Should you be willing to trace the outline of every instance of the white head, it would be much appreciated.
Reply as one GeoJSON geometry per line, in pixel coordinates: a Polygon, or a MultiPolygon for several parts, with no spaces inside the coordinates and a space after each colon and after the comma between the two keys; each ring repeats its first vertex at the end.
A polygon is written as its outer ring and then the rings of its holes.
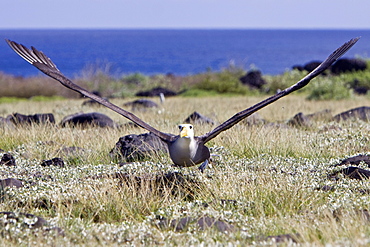
{"type": "Polygon", "coordinates": [[[194,134],[193,125],[189,124],[181,124],[178,126],[180,131],[180,135],[181,139],[182,137],[189,138],[193,138],[194,136],[194,134]]]}

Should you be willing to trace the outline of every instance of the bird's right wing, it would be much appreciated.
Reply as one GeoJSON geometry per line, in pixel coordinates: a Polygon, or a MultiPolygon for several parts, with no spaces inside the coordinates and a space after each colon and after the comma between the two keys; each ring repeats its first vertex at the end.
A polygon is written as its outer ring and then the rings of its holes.
{"type": "Polygon", "coordinates": [[[90,98],[114,111],[135,123],[139,126],[151,132],[160,138],[165,141],[172,141],[175,136],[170,134],[165,133],[158,130],[148,124],[139,118],[135,115],[123,109],[100,97],[90,92],[75,84],[69,79],[61,73],[54,63],[42,52],[33,47],[29,49],[21,44],[19,44],[13,41],[6,40],[9,46],[20,56],[28,62],[37,68],[45,74],[58,81],[63,85],[68,88],[75,91],[80,93],[85,96],[90,98]]]}
{"type": "Polygon", "coordinates": [[[255,112],[285,96],[305,86],[314,78],[320,74],[335,62],[339,58],[351,48],[360,38],[354,38],[344,44],[336,50],[324,61],[315,69],[295,84],[290,87],[285,89],[274,95],[256,104],[251,107],[239,112],[223,123],[221,124],[211,131],[197,138],[204,143],[208,142],[222,132],[230,128],[255,112]]]}

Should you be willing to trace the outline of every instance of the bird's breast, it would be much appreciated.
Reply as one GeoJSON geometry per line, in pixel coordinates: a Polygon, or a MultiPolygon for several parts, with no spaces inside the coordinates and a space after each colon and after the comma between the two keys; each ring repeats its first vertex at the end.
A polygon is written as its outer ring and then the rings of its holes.
{"type": "Polygon", "coordinates": [[[192,166],[196,164],[194,158],[195,157],[197,152],[198,144],[193,138],[184,138],[179,137],[176,141],[169,145],[169,150],[170,156],[175,165],[182,166],[192,166]]]}

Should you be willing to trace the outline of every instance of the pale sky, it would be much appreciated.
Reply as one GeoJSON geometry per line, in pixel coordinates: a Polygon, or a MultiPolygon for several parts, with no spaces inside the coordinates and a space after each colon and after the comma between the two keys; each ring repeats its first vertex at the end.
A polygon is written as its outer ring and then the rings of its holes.
{"type": "Polygon", "coordinates": [[[0,8],[0,29],[27,28],[243,28],[302,28],[314,29],[318,28],[353,29],[370,29],[370,0],[364,0],[237,0],[61,0],[57,1],[49,0],[13,0],[4,2],[0,8]]]}

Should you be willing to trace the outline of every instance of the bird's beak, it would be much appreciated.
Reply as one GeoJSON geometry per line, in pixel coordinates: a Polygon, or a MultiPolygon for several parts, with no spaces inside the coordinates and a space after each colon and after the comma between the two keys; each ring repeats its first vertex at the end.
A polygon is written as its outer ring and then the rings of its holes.
{"type": "Polygon", "coordinates": [[[183,137],[187,137],[188,135],[188,129],[186,127],[182,127],[180,134],[181,139],[183,137]]]}

